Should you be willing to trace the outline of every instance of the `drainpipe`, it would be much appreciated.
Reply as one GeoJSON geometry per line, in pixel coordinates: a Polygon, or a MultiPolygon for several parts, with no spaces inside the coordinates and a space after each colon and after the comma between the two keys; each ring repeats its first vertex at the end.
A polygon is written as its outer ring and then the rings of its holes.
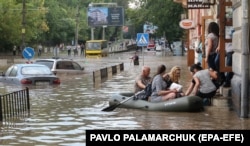
{"type": "Polygon", "coordinates": [[[241,66],[242,71],[241,94],[241,110],[240,117],[242,118],[246,118],[248,117],[249,105],[248,95],[249,83],[248,85],[249,79],[249,41],[249,36],[248,17],[248,0],[242,0],[241,3],[242,8],[243,12],[242,25],[242,68],[241,66]]]}

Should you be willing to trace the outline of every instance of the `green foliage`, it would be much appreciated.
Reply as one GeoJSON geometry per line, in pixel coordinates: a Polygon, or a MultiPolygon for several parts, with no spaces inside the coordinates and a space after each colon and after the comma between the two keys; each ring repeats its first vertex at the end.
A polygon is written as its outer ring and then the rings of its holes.
{"type": "MultiPolygon", "coordinates": [[[[0,51],[10,51],[14,45],[22,45],[22,38],[24,38],[25,45],[31,46],[35,44],[41,43],[45,45],[54,45],[60,43],[70,43],[75,40],[76,26],[78,23],[78,36],[79,40],[89,40],[91,35],[87,20],[87,9],[90,3],[117,3],[118,6],[122,6],[125,11],[125,24],[129,24],[132,29],[133,33],[130,32],[131,37],[135,38],[137,33],[143,32],[143,24],[147,21],[151,22],[159,28],[154,37],[162,37],[165,33],[165,37],[170,41],[182,37],[183,30],[179,26],[180,16],[183,12],[183,9],[181,5],[172,1],[174,0],[0,0],[0,34],[1,32],[0,41],[0,51]],[[128,2],[137,2],[138,8],[134,9],[128,8],[128,2]],[[23,13],[23,1],[25,1],[25,13],[23,13]],[[25,27],[25,35],[22,34],[22,28],[25,27]]],[[[121,26],[110,26],[105,29],[106,38],[115,37],[119,38],[121,35],[121,26]]],[[[94,33],[95,37],[99,40],[102,36],[102,27],[96,27],[94,33]]]]}
{"type": "Polygon", "coordinates": [[[0,37],[0,51],[9,51],[11,50],[13,45],[21,45],[22,43],[22,35],[25,39],[27,43],[28,42],[34,39],[37,39],[39,35],[40,35],[48,30],[48,27],[45,20],[45,15],[46,11],[44,7],[43,6],[43,0],[27,0],[26,6],[25,13],[21,13],[23,12],[22,6],[23,7],[22,1],[18,0],[0,0],[0,19],[2,23],[0,25],[0,33],[2,34],[0,37]],[[23,36],[22,33],[22,28],[25,28],[25,33],[23,36]],[[25,14],[25,19],[22,19],[23,14],[25,14]]]}
{"type": "Polygon", "coordinates": [[[180,4],[173,2],[173,0],[143,0],[139,0],[140,6],[139,8],[133,9],[127,9],[126,14],[127,14],[126,18],[130,20],[135,26],[136,32],[138,33],[142,33],[143,31],[143,24],[146,22],[152,22],[154,26],[155,25],[159,27],[155,35],[155,37],[166,37],[169,41],[173,41],[181,38],[183,34],[183,30],[179,27],[179,22],[181,19],[180,17],[183,12],[184,14],[184,10],[180,4]]]}

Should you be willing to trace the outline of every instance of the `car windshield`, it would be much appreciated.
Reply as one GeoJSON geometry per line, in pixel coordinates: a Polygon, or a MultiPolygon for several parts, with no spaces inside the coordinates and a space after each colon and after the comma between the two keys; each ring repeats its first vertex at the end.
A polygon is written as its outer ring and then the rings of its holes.
{"type": "Polygon", "coordinates": [[[41,66],[31,66],[33,67],[29,66],[25,66],[27,67],[22,67],[21,70],[21,74],[26,75],[48,75],[52,74],[51,70],[47,67],[43,66],[45,67],[41,66]]]}
{"type": "Polygon", "coordinates": [[[81,70],[81,66],[74,62],[70,61],[58,61],[56,67],[56,69],[60,69],[73,70],[81,70]]]}
{"type": "Polygon", "coordinates": [[[90,50],[102,49],[101,48],[101,43],[99,42],[88,42],[87,44],[87,48],[90,50]]]}
{"type": "Polygon", "coordinates": [[[53,66],[53,61],[44,61],[40,60],[42,61],[39,60],[34,63],[39,64],[40,64],[48,66],[51,70],[53,66]]]}

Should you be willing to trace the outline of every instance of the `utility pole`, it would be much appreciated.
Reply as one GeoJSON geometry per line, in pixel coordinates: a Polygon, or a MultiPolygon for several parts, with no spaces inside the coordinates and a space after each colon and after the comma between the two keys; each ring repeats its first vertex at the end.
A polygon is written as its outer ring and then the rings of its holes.
{"type": "Polygon", "coordinates": [[[105,29],[107,26],[108,25],[103,25],[102,32],[102,39],[105,40],[105,29]]]}
{"type": "Polygon", "coordinates": [[[91,27],[91,40],[94,40],[94,27],[91,27]]]}
{"type": "Polygon", "coordinates": [[[79,16],[80,14],[79,9],[79,5],[77,5],[77,9],[76,18],[76,24],[75,37],[75,46],[77,49],[78,41],[78,32],[79,20],[79,16]]]}
{"type": "Polygon", "coordinates": [[[23,7],[22,8],[22,31],[21,29],[22,37],[22,49],[26,48],[25,47],[25,33],[26,29],[25,31],[26,22],[26,18],[25,20],[26,16],[25,18],[26,14],[26,0],[22,0],[23,7]]]}

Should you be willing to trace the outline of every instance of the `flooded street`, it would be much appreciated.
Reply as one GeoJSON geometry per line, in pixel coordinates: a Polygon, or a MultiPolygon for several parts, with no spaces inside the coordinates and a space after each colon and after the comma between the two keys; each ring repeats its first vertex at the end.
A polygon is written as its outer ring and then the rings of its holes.
{"type": "MultiPolygon", "coordinates": [[[[108,100],[114,92],[132,92],[135,77],[140,73],[142,64],[147,65],[151,67],[151,77],[155,73],[157,66],[164,63],[169,71],[173,66],[177,65],[181,67],[181,82],[184,86],[184,90],[186,90],[191,78],[187,65],[186,56],[162,56],[162,54],[153,52],[138,53],[140,58],[140,66],[135,66],[129,61],[134,52],[127,52],[125,53],[111,55],[107,58],[93,59],[78,59],[77,61],[85,67],[86,74],[80,75],[61,75],[61,85],[56,87],[30,87],[30,99],[31,107],[30,116],[3,122],[0,126],[0,145],[23,145],[27,146],[40,145],[81,146],[85,146],[85,130],[90,129],[130,130],[139,129],[165,130],[190,129],[198,130],[207,129],[250,129],[250,119],[240,119],[234,111],[230,111],[226,105],[222,106],[216,106],[206,107],[204,111],[196,113],[185,113],[155,112],[131,109],[117,108],[111,112],[103,112],[102,109],[108,106],[108,100]],[[93,71],[102,68],[111,66],[120,63],[124,63],[124,71],[113,76],[112,79],[102,83],[99,88],[94,88],[93,83],[93,71]]],[[[5,93],[20,90],[21,87],[0,84],[0,93],[5,93]]]]}

